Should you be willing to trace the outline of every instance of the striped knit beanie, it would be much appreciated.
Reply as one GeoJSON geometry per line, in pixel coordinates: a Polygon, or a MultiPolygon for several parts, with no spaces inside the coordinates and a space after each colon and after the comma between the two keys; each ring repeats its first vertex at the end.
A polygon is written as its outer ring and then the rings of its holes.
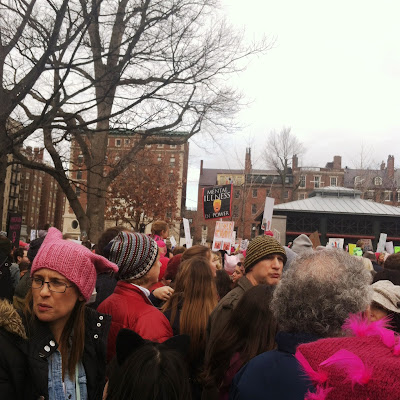
{"type": "Polygon", "coordinates": [[[111,247],[108,259],[117,264],[119,268],[119,279],[121,280],[138,279],[146,275],[153,266],[157,258],[158,252],[158,247],[156,242],[150,237],[140,233],[124,232],[120,232],[111,242],[111,247]]]}
{"type": "Polygon", "coordinates": [[[246,251],[246,255],[244,263],[245,271],[249,272],[250,268],[263,259],[272,254],[277,254],[281,255],[284,259],[284,263],[286,263],[287,257],[284,249],[277,240],[269,236],[265,235],[263,236],[259,236],[255,238],[250,242],[246,251]]]}

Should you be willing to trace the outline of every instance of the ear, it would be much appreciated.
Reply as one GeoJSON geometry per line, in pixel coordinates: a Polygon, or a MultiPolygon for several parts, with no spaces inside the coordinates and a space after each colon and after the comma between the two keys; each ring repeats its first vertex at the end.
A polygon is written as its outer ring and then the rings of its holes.
{"type": "Polygon", "coordinates": [[[116,344],[116,352],[118,365],[122,365],[127,358],[136,350],[140,347],[144,345],[146,342],[140,335],[133,331],[128,329],[121,329],[117,335],[116,344]]]}
{"type": "Polygon", "coordinates": [[[171,349],[178,351],[181,355],[185,356],[188,352],[190,344],[190,336],[188,335],[183,334],[181,335],[174,336],[169,339],[163,343],[165,345],[171,349]]]}

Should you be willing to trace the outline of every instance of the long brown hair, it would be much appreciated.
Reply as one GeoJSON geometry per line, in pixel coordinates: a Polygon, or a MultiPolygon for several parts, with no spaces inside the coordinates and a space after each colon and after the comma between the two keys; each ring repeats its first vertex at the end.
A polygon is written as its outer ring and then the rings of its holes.
{"type": "Polygon", "coordinates": [[[233,311],[226,325],[210,345],[210,349],[206,358],[205,367],[202,376],[203,383],[207,386],[211,386],[215,385],[219,388],[222,383],[225,375],[229,368],[232,356],[236,353],[240,353],[240,360],[243,365],[257,355],[264,352],[276,348],[275,337],[277,330],[277,323],[269,307],[270,302],[272,298],[273,287],[265,285],[258,285],[248,290],[242,297],[233,311]]]}
{"type": "Polygon", "coordinates": [[[194,257],[203,257],[207,259],[207,262],[211,254],[211,250],[207,247],[202,245],[194,245],[188,249],[183,252],[181,260],[182,262],[186,260],[188,260],[194,257]]]}
{"type": "MultiPolygon", "coordinates": [[[[85,302],[77,300],[74,308],[63,330],[60,340],[59,345],[62,358],[62,379],[64,380],[65,373],[67,370],[70,377],[75,377],[75,369],[78,363],[82,358],[84,350],[85,336],[85,302]],[[73,339],[70,344],[70,338],[73,331],[73,339]]],[[[27,320],[33,322],[36,317],[33,311],[33,302],[32,289],[29,290],[25,299],[24,313],[27,320]]],[[[29,329],[28,331],[28,339],[29,337],[29,329]]]]}
{"type": "Polygon", "coordinates": [[[179,324],[180,326],[180,334],[186,334],[190,336],[191,340],[189,354],[189,358],[193,360],[197,358],[200,354],[204,353],[206,342],[206,328],[209,316],[217,303],[217,295],[215,283],[209,264],[209,260],[203,257],[194,257],[181,263],[180,269],[176,278],[175,291],[163,307],[161,311],[171,310],[171,318],[170,322],[172,326],[175,319],[179,308],[181,307],[179,324]]]}

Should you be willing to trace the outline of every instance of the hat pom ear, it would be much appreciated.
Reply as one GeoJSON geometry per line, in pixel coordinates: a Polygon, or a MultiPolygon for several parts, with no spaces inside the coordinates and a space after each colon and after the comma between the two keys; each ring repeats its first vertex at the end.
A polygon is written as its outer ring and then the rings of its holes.
{"type": "Polygon", "coordinates": [[[45,242],[53,241],[58,240],[62,240],[63,238],[63,236],[61,232],[57,229],[53,227],[50,227],[47,234],[45,237],[45,242]]]}
{"type": "Polygon", "coordinates": [[[116,344],[116,353],[118,365],[122,365],[129,356],[136,350],[145,344],[146,342],[140,335],[133,331],[128,329],[121,329],[117,335],[116,344]]]}

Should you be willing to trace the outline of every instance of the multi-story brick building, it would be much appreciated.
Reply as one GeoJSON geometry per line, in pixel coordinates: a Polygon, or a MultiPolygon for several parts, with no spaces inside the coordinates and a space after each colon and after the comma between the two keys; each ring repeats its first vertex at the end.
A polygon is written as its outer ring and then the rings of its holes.
{"type": "MultiPolygon", "coordinates": [[[[43,229],[46,224],[62,229],[62,219],[64,199],[64,195],[58,184],[53,177],[42,171],[30,169],[25,167],[20,167],[19,194],[18,212],[22,215],[22,221],[21,238],[26,239],[30,237],[31,230],[36,230],[43,229]]],[[[44,162],[43,158],[44,150],[39,148],[35,148],[27,147],[24,151],[25,156],[38,162],[44,162]]]]}
{"type": "MultiPolygon", "coordinates": [[[[175,215],[167,212],[165,216],[166,220],[170,221],[170,232],[178,241],[180,234],[181,210],[184,209],[186,198],[186,190],[188,166],[189,146],[187,141],[183,144],[156,144],[146,145],[145,150],[151,152],[154,156],[156,162],[164,166],[163,173],[169,175],[178,176],[179,185],[175,189],[177,193],[177,198],[176,211],[175,215]]],[[[75,183],[77,196],[85,210],[87,202],[86,192],[87,172],[84,165],[83,158],[79,145],[73,140],[71,144],[70,161],[71,169],[70,178],[75,183]]],[[[117,161],[126,153],[131,149],[137,139],[137,135],[134,135],[132,131],[126,130],[116,130],[109,133],[107,154],[108,152],[108,162],[117,161]]],[[[73,211],[67,201],[66,203],[64,217],[63,232],[78,238],[80,234],[79,224],[73,211]]],[[[170,138],[175,138],[181,140],[188,137],[187,132],[177,133],[165,133],[170,138]]],[[[116,218],[111,218],[105,221],[105,228],[116,224],[116,218]]],[[[144,230],[146,234],[150,232],[151,224],[144,223],[144,230]]]]}

